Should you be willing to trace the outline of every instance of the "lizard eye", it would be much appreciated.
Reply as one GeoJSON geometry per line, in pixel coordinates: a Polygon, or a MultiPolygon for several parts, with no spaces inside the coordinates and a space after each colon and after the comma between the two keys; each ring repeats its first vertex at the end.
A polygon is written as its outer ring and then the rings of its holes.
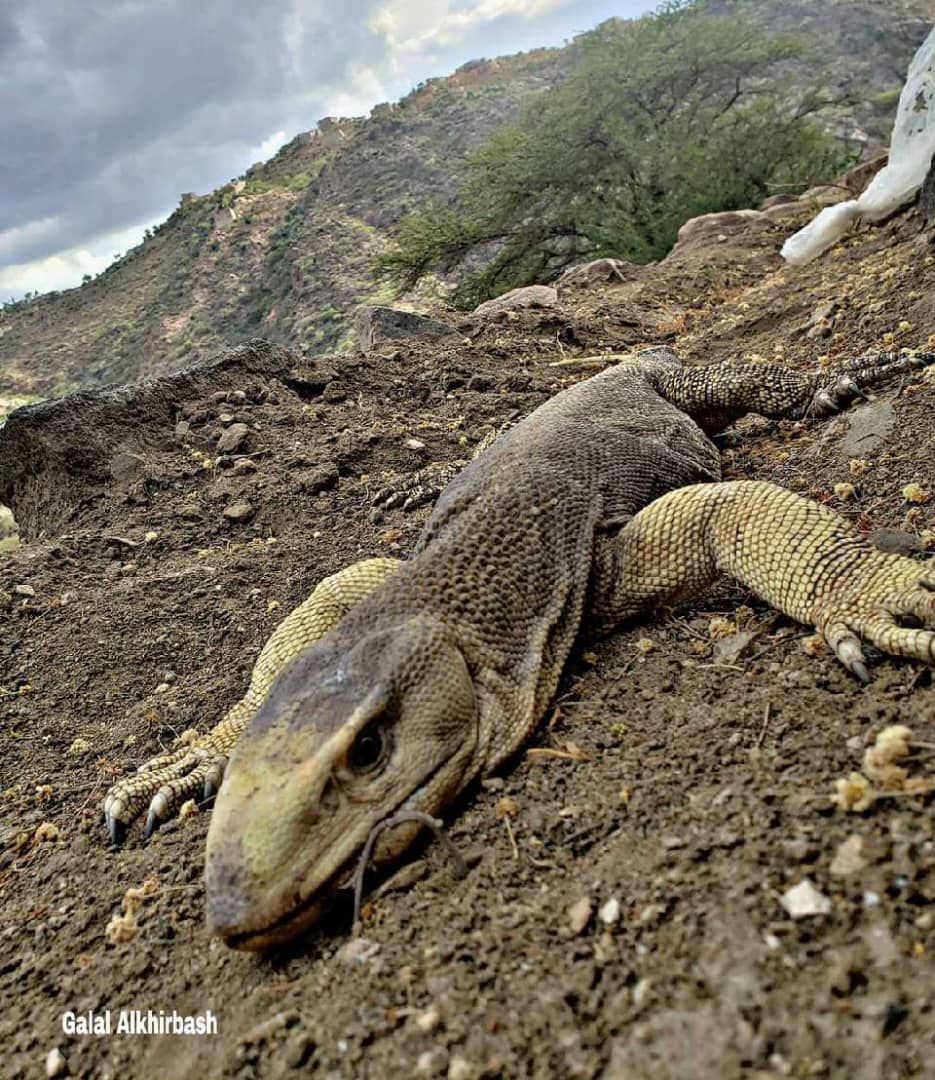
{"type": "Polygon", "coordinates": [[[352,745],[348,754],[347,764],[351,771],[358,773],[366,773],[374,770],[385,758],[388,744],[388,735],[383,727],[370,727],[360,733],[352,745]]]}

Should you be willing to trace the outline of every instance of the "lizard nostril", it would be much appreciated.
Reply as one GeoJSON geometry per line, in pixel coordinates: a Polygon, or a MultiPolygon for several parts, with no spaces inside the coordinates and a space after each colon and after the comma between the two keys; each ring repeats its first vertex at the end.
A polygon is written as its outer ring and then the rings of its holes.
{"type": "Polygon", "coordinates": [[[327,813],[335,811],[340,804],[340,795],[336,785],[330,776],[326,781],[319,800],[318,809],[320,813],[327,813]]]}

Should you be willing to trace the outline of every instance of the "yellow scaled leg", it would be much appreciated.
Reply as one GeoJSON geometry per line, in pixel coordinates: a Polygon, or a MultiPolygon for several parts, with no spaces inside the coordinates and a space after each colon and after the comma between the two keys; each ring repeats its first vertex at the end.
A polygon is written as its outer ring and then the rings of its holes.
{"type": "Polygon", "coordinates": [[[173,749],[144,763],[137,772],[113,784],[104,800],[105,820],[114,843],[120,842],[129,826],[149,803],[145,829],[146,836],[176,811],[183,802],[192,798],[209,798],[219,788],[228,757],[241,733],[260,707],[278,675],[293,657],[322,637],[399,566],[399,560],[380,558],[361,561],[321,581],[312,594],[288,615],[269,638],[256,661],[246,695],[232,707],[221,722],[205,734],[184,733],[173,749]]]}
{"type": "Polygon", "coordinates": [[[841,662],[863,681],[869,679],[860,641],[865,641],[890,654],[935,664],[935,572],[910,558],[879,552],[843,519],[825,507],[769,483],[744,481],[696,485],[673,491],[646,507],[622,530],[616,542],[614,583],[609,595],[598,599],[594,613],[599,626],[696,595],[723,573],[736,578],[776,608],[799,621],[817,628],[841,662]]]}

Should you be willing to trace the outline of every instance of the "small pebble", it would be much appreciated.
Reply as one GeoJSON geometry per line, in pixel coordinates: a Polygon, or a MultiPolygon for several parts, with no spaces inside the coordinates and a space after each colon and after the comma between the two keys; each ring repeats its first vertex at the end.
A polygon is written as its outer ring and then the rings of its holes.
{"type": "Polygon", "coordinates": [[[453,1056],[450,1061],[448,1071],[448,1080],[475,1080],[478,1074],[476,1067],[466,1059],[460,1056],[453,1056]]]}
{"type": "Polygon", "coordinates": [[[583,896],[568,908],[568,913],[569,925],[572,932],[576,936],[583,932],[590,920],[593,908],[589,897],[583,896]]]}
{"type": "Polygon", "coordinates": [[[599,910],[599,916],[602,922],[606,925],[611,925],[617,922],[620,916],[621,909],[619,901],[616,897],[612,897],[603,904],[599,910]]]}
{"type": "Polygon", "coordinates": [[[863,854],[863,840],[860,835],[854,834],[841,843],[838,848],[829,868],[832,876],[837,877],[846,877],[858,873],[865,868],[867,864],[863,854]]]}
{"type": "Polygon", "coordinates": [[[255,514],[255,509],[249,502],[238,502],[230,505],[223,512],[223,516],[230,521],[238,523],[244,523],[252,519],[255,514]]]}
{"type": "Polygon", "coordinates": [[[780,903],[784,910],[794,919],[816,916],[830,913],[832,907],[831,900],[819,891],[809,879],[805,878],[798,884],[790,888],[781,896],[780,903]]]}
{"type": "Polygon", "coordinates": [[[237,452],[243,445],[249,434],[249,429],[245,423],[232,423],[219,437],[216,445],[217,453],[230,454],[237,452]]]}
{"type": "Polygon", "coordinates": [[[54,1047],[46,1056],[45,1065],[46,1076],[50,1078],[58,1077],[65,1074],[67,1070],[67,1062],[58,1047],[54,1047]]]}
{"type": "Polygon", "coordinates": [[[435,1030],[441,1020],[441,1014],[437,1006],[434,1004],[414,1017],[414,1025],[423,1033],[428,1034],[435,1030]]]}

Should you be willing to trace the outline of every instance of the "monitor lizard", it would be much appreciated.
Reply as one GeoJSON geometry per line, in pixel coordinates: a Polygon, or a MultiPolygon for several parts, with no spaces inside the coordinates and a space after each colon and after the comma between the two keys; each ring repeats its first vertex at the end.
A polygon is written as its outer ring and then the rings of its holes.
{"type": "Polygon", "coordinates": [[[149,804],[147,833],[193,795],[218,791],[207,840],[206,896],[209,927],[234,948],[259,949],[288,939],[318,918],[330,896],[352,876],[355,859],[378,829],[373,858],[380,865],[403,854],[422,827],[408,813],[439,814],[473,781],[513,756],[547,712],[569,654],[582,633],[603,634],[627,620],[696,595],[722,574],[731,575],[780,611],[817,629],[842,663],[864,682],[868,677],[861,640],[891,654],[935,663],[935,589],[935,574],[910,558],[878,551],[830,509],[767,482],[721,482],[719,452],[709,436],[749,412],[778,418],[833,414],[872,387],[935,361],[935,353],[887,354],[856,360],[832,375],[805,374],[771,363],[727,363],[685,368],[670,351],[655,348],[564,390],[495,440],[445,487],[409,559],[368,559],[327,578],[275,631],[257,660],[248,693],[213,731],[154,760],[114,786],[105,801],[105,817],[115,841],[149,804]]]}

